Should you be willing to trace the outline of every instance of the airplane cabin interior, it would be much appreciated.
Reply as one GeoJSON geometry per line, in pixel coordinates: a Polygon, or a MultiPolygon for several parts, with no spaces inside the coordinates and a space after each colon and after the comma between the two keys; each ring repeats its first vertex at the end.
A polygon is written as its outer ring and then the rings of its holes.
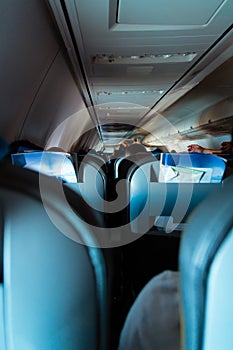
{"type": "MultiPolygon", "coordinates": [[[[179,274],[178,342],[170,347],[175,350],[230,350],[233,346],[231,326],[233,322],[233,279],[231,274],[233,225],[232,204],[233,152],[233,0],[192,1],[188,0],[55,0],[1,0],[0,5],[0,116],[0,349],[8,350],[137,350],[161,349],[147,344],[145,339],[161,342],[168,341],[174,329],[162,330],[163,312],[158,313],[154,334],[147,333],[143,315],[136,318],[144,325],[134,337],[126,327],[133,319],[133,311],[151,280],[168,270],[179,274]]],[[[166,290],[161,290],[162,297],[166,298],[166,290]]],[[[156,305],[150,312],[156,315],[156,305]]]]}

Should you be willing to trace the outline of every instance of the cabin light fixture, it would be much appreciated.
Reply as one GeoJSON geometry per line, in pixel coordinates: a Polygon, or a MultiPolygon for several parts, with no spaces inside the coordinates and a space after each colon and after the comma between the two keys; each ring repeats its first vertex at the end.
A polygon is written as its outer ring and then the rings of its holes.
{"type": "Polygon", "coordinates": [[[138,105],[134,106],[110,106],[112,107],[108,106],[97,106],[97,109],[100,110],[106,111],[121,110],[135,110],[148,109],[151,107],[149,106],[145,106],[138,105]]]}
{"type": "Polygon", "coordinates": [[[92,57],[92,63],[95,64],[137,64],[141,63],[146,64],[171,63],[175,63],[190,62],[198,55],[194,52],[186,52],[184,53],[175,53],[153,54],[148,54],[146,53],[142,55],[133,55],[127,56],[123,55],[103,54],[97,54],[92,57]]]}
{"type": "Polygon", "coordinates": [[[140,94],[143,95],[152,95],[157,94],[162,95],[164,92],[164,90],[127,90],[125,91],[98,91],[96,92],[97,96],[106,95],[111,95],[115,96],[116,95],[120,96],[127,95],[125,96],[130,95],[140,94]]]}

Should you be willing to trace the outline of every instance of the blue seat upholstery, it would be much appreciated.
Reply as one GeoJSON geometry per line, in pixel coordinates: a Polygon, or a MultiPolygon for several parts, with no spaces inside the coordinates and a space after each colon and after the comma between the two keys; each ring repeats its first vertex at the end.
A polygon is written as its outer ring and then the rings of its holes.
{"type": "Polygon", "coordinates": [[[221,182],[226,169],[226,162],[221,158],[217,156],[209,154],[199,153],[188,153],[184,154],[172,153],[166,153],[162,154],[161,158],[160,181],[165,182],[171,181],[172,182],[198,182],[213,183],[217,183],[221,182]]]}
{"type": "Polygon", "coordinates": [[[72,162],[72,158],[70,154],[63,152],[38,151],[37,151],[21,153],[12,154],[11,156],[12,160],[12,164],[21,166],[50,176],[55,177],[59,179],[64,182],[72,183],[76,183],[77,179],[74,166],[72,162]]]}
{"type": "Polygon", "coordinates": [[[5,139],[0,136],[0,161],[6,157],[9,153],[9,146],[5,139]]]}
{"type": "MultiPolygon", "coordinates": [[[[106,276],[104,259],[93,232],[89,226],[82,219],[82,214],[89,216],[93,215],[85,205],[84,201],[75,193],[75,200],[71,199],[73,211],[64,201],[64,197],[60,192],[63,187],[60,181],[35,172],[17,167],[10,167],[0,166],[0,213],[2,214],[1,237],[3,241],[3,276],[0,287],[1,296],[0,311],[0,320],[3,319],[0,340],[1,349],[70,350],[107,349],[107,333],[106,276]]],[[[65,196],[68,200],[73,194],[69,188],[65,188],[65,196]]]]}
{"type": "Polygon", "coordinates": [[[232,331],[233,319],[233,276],[232,272],[233,260],[233,198],[232,194],[233,184],[233,178],[229,177],[224,183],[223,189],[208,197],[196,210],[190,218],[189,223],[183,235],[181,242],[179,263],[181,278],[181,298],[183,321],[184,348],[188,350],[218,350],[220,349],[229,350],[233,348],[233,335],[232,331]]]}

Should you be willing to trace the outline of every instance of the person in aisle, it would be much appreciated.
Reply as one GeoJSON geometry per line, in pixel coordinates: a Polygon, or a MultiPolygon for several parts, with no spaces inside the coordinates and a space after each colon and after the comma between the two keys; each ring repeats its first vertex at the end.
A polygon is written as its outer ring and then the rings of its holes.
{"type": "Polygon", "coordinates": [[[180,324],[179,301],[179,272],[167,270],[152,278],[144,287],[131,307],[127,316],[120,335],[118,350],[149,350],[153,349],[160,350],[171,349],[176,350],[180,350],[180,324]]]}
{"type": "Polygon", "coordinates": [[[138,153],[148,153],[145,147],[140,143],[139,142],[137,137],[135,137],[134,140],[133,144],[132,144],[127,147],[126,148],[125,153],[126,157],[137,154],[138,153]]]}

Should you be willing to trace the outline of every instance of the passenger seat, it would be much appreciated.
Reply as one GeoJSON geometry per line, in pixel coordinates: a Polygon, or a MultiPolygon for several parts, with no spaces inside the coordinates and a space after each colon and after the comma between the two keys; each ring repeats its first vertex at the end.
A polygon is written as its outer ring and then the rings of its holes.
{"type": "MultiPolygon", "coordinates": [[[[81,350],[94,349],[103,350],[107,348],[108,333],[107,329],[108,319],[108,313],[106,301],[106,275],[104,258],[92,231],[90,227],[83,221],[80,213],[85,212],[86,216],[93,215],[85,205],[81,198],[76,194],[76,207],[73,211],[64,202],[64,197],[61,191],[62,183],[56,179],[22,168],[11,166],[0,166],[0,208],[2,216],[1,231],[1,236],[3,243],[2,250],[3,254],[1,264],[3,268],[3,274],[0,284],[1,290],[0,317],[3,321],[0,336],[1,349],[22,350],[81,350]]],[[[72,191],[66,188],[66,197],[72,196],[72,191]]]]}

